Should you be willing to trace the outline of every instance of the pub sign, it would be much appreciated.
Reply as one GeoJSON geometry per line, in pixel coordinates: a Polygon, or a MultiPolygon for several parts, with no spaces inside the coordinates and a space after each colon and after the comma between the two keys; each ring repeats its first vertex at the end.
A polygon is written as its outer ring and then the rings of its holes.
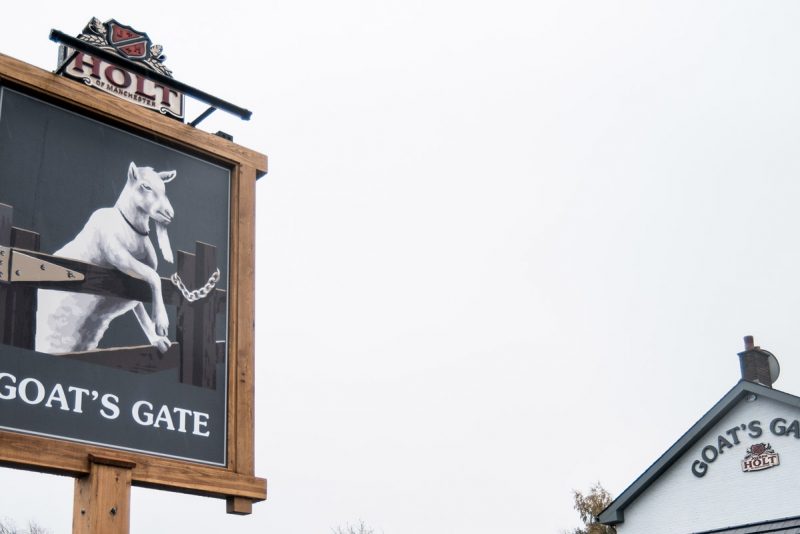
{"type": "Polygon", "coordinates": [[[267,172],[267,157],[206,131],[173,119],[183,114],[183,94],[177,99],[172,83],[194,99],[220,109],[249,118],[250,112],[170,78],[159,47],[144,33],[113,20],[102,23],[94,18],[78,39],[52,29],[50,38],[72,48],[61,50],[62,62],[55,74],[0,54],[0,465],[77,477],[76,504],[94,482],[102,466],[121,470],[130,484],[226,499],[227,513],[250,514],[253,503],[266,499],[266,480],[255,475],[254,454],[254,235],[256,179],[267,172]],[[69,76],[69,66],[83,70],[83,75],[69,76]],[[141,105],[160,113],[142,113],[141,105]]]}
{"type": "MultiPolygon", "coordinates": [[[[146,77],[89,54],[61,45],[59,53],[59,63],[66,63],[62,71],[64,75],[80,80],[90,86],[130,101],[136,104],[180,119],[184,118],[184,95],[167,85],[152,81],[146,77]]],[[[164,64],[163,47],[152,42],[147,34],[120,23],[113,19],[103,23],[98,18],[93,18],[78,37],[80,40],[129,60],[139,63],[153,71],[171,77],[172,73],[164,64]]]]}
{"type": "Polygon", "coordinates": [[[230,171],[224,167],[61,108],[7,87],[0,88],[0,232],[4,232],[4,287],[3,342],[0,346],[0,428],[221,465],[225,464],[227,309],[230,171]]]}

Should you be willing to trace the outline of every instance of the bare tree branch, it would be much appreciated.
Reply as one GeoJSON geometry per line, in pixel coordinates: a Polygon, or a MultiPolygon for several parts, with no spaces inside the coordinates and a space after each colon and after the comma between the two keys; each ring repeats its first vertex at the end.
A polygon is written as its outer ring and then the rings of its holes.
{"type": "MultiPolygon", "coordinates": [[[[358,524],[354,526],[348,523],[345,527],[339,526],[332,529],[332,534],[375,534],[375,530],[367,526],[363,520],[359,520],[358,524]]],[[[4,534],[1,531],[0,534],[4,534]]]]}
{"type": "Polygon", "coordinates": [[[14,522],[8,518],[4,518],[0,520],[0,534],[50,534],[49,530],[44,528],[32,521],[28,523],[28,529],[19,529],[14,522]]]}

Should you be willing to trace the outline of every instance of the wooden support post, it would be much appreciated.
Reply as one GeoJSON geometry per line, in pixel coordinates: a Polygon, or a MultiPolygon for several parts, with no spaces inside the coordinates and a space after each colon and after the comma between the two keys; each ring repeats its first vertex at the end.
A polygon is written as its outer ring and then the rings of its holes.
{"type": "Polygon", "coordinates": [[[253,502],[251,499],[240,497],[228,497],[226,501],[226,511],[228,514],[243,515],[248,515],[252,513],[252,506],[253,502]]]}
{"type": "Polygon", "coordinates": [[[130,529],[130,500],[132,473],[135,463],[116,459],[99,457],[89,454],[90,470],[88,477],[75,479],[73,525],[73,534],[128,534],[130,529]]]}

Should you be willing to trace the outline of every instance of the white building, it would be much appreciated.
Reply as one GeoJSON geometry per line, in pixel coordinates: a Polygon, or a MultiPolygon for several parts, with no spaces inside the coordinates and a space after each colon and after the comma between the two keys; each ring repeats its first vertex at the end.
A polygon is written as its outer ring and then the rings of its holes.
{"type": "Polygon", "coordinates": [[[800,398],[771,388],[779,373],[778,362],[772,354],[753,345],[752,337],[746,337],[746,351],[739,354],[743,378],[597,517],[599,522],[615,526],[619,534],[691,534],[800,533],[800,398]]]}

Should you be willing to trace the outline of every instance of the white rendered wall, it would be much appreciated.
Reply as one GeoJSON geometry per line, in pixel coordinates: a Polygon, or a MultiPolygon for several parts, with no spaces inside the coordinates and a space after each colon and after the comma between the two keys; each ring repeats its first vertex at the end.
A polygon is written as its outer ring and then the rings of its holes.
{"type": "Polygon", "coordinates": [[[800,515],[800,440],[794,436],[777,436],[770,431],[770,423],[777,417],[785,419],[788,424],[800,417],[800,409],[760,397],[752,402],[742,401],[676,462],[624,511],[624,522],[616,526],[619,534],[684,534],[767,520],[800,515]],[[706,474],[701,478],[696,477],[691,470],[693,462],[701,458],[701,452],[706,445],[718,445],[717,436],[721,435],[733,444],[731,436],[725,433],[729,429],[749,423],[754,420],[760,421],[763,432],[759,438],[751,438],[746,431],[738,430],[740,443],[724,450],[714,462],[709,464],[706,474]],[[780,465],[759,472],[742,472],[741,463],[750,445],[761,442],[771,444],[775,452],[779,454],[780,465]]]}

